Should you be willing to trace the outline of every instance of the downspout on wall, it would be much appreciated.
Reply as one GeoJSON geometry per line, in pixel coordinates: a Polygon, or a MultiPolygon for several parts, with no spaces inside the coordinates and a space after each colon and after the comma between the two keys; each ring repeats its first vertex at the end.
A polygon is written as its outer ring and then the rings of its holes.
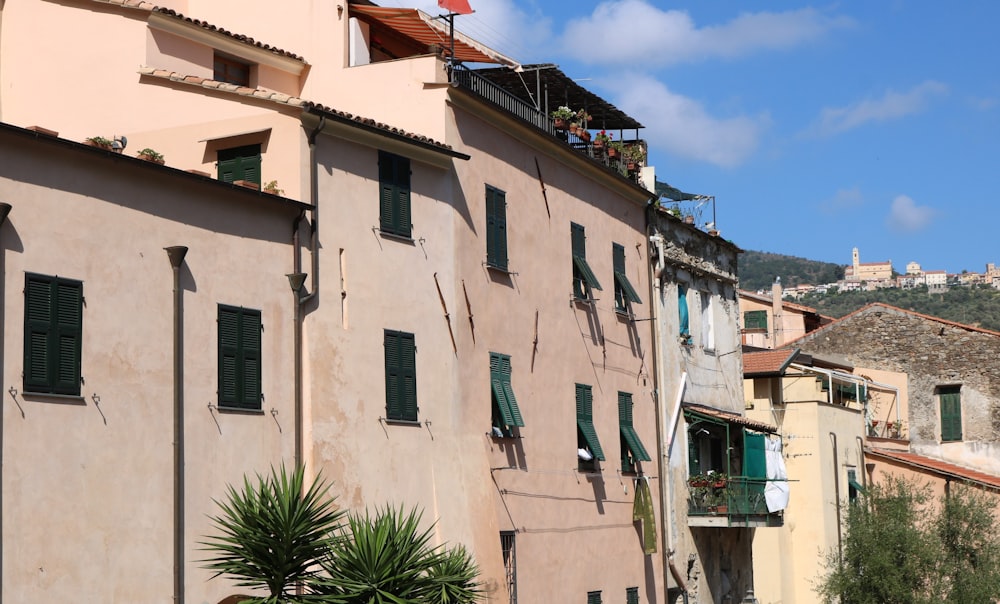
{"type": "MultiPolygon", "coordinates": [[[[3,438],[4,430],[3,416],[0,412],[0,537],[3,533],[3,438]]],[[[5,263],[0,262],[0,333],[6,333],[6,326],[4,309],[6,300],[5,291],[5,263]]],[[[12,207],[9,203],[0,203],[0,231],[12,207]]],[[[2,602],[3,594],[3,556],[2,547],[0,547],[0,602],[2,602]]],[[[0,345],[0,367],[4,367],[3,359],[5,350],[0,345]]],[[[4,259],[4,250],[0,241],[0,260],[4,259]]],[[[0,9],[4,1],[0,0],[0,9]]]]}
{"type": "Polygon", "coordinates": [[[181,266],[189,249],[184,246],[165,247],[172,269],[173,279],[173,427],[174,453],[173,457],[174,525],[174,590],[173,603],[184,604],[184,532],[185,524],[184,489],[185,485],[184,476],[183,349],[183,292],[180,281],[181,266]]]}

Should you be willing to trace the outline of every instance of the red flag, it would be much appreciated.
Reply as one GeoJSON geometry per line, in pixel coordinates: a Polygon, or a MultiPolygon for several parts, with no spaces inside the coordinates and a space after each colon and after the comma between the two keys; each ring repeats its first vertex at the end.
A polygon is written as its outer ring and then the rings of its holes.
{"type": "Polygon", "coordinates": [[[438,6],[449,11],[449,12],[459,14],[471,14],[474,12],[470,6],[468,0],[438,0],[438,6]]]}

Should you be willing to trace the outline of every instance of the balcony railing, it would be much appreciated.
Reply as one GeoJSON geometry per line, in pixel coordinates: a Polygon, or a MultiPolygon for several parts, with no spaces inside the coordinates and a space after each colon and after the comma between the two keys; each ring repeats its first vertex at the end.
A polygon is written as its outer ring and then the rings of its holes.
{"type": "Polygon", "coordinates": [[[782,513],[769,513],[764,495],[767,479],[733,476],[724,481],[713,483],[688,483],[689,500],[688,511],[689,524],[695,526],[780,526],[782,522],[782,513]]]}
{"type": "Polygon", "coordinates": [[[621,156],[615,157],[610,156],[606,147],[595,146],[593,141],[584,139],[565,130],[556,129],[554,121],[549,115],[497,85],[461,65],[452,65],[451,70],[451,82],[475,94],[496,107],[550,135],[562,141],[578,152],[617,172],[623,177],[639,182],[640,168],[646,165],[645,159],[647,147],[645,141],[637,139],[622,142],[626,148],[637,145],[641,147],[643,154],[643,160],[631,162],[621,156]]]}

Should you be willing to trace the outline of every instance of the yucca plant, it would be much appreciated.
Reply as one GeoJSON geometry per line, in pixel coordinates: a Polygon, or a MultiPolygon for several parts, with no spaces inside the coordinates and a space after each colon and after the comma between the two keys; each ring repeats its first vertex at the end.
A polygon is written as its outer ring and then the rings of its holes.
{"type": "Polygon", "coordinates": [[[432,529],[420,530],[421,513],[415,510],[407,512],[390,507],[375,511],[374,517],[369,513],[351,515],[348,522],[348,534],[331,545],[330,553],[321,563],[326,574],[319,582],[318,592],[324,595],[324,601],[348,604],[467,604],[478,600],[481,590],[477,581],[478,569],[463,548],[448,551],[430,545],[432,529]]]}
{"type": "Polygon", "coordinates": [[[214,571],[213,578],[223,575],[233,578],[238,586],[265,589],[270,596],[246,600],[258,604],[316,601],[309,597],[316,579],[317,563],[329,550],[335,540],[345,513],[335,507],[333,500],[327,497],[328,487],[320,477],[304,490],[304,473],[301,466],[289,475],[282,465],[280,472],[272,468],[269,476],[257,475],[255,482],[245,476],[242,490],[229,486],[225,500],[216,502],[222,512],[210,519],[219,533],[200,543],[213,555],[204,561],[204,568],[214,571]],[[306,596],[296,596],[294,592],[297,584],[306,585],[306,596]]]}

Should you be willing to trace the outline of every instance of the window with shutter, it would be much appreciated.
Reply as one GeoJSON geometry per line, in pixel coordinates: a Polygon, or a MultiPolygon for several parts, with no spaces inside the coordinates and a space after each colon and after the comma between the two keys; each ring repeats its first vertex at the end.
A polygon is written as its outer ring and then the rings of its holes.
{"type": "Polygon", "coordinates": [[[25,278],[24,369],[23,391],[30,392],[80,396],[82,343],[82,282],[61,278],[28,273],[25,278]]]}
{"type": "Polygon", "coordinates": [[[632,473],[636,471],[636,461],[652,461],[634,428],[633,421],[633,402],[631,393],[618,392],[619,422],[620,430],[621,467],[623,472],[632,473]]]}
{"type": "Polygon", "coordinates": [[[494,436],[513,437],[513,428],[525,426],[511,384],[511,367],[510,356],[492,352],[490,352],[490,371],[492,398],[494,436]]]}
{"type": "Polygon", "coordinates": [[[416,388],[415,343],[414,334],[390,330],[384,330],[386,397],[386,419],[393,421],[416,422],[418,418],[417,393],[416,388]]]}
{"type": "Polygon", "coordinates": [[[744,329],[760,329],[767,330],[767,310],[755,310],[753,311],[746,311],[744,314],[744,329]]]}
{"type": "Polygon", "coordinates": [[[579,469],[584,470],[596,469],[596,460],[604,461],[605,457],[593,423],[592,400],[592,386],[576,383],[576,402],[579,469]]]}
{"type": "Polygon", "coordinates": [[[679,330],[679,334],[682,340],[685,344],[690,343],[690,336],[689,313],[687,299],[687,287],[679,283],[677,287],[678,293],[678,308],[679,330]]]}
{"type": "Polygon", "coordinates": [[[487,266],[506,272],[508,268],[507,245],[506,208],[506,193],[490,185],[486,185],[487,251],[487,266]]]}
{"type": "Polygon", "coordinates": [[[940,405],[941,427],[941,440],[945,442],[962,441],[962,425],[961,402],[960,386],[940,386],[938,392],[940,405]]]}
{"type": "Polygon", "coordinates": [[[379,151],[379,188],[380,230],[384,233],[409,238],[411,237],[411,220],[410,159],[383,151],[379,151]]]}
{"type": "Polygon", "coordinates": [[[574,297],[581,299],[592,299],[592,290],[603,290],[586,259],[586,242],[584,226],[571,222],[571,230],[573,265],[573,287],[574,297]]]}
{"type": "Polygon", "coordinates": [[[639,604],[639,587],[627,587],[626,590],[626,604],[639,604]]]}
{"type": "Polygon", "coordinates": [[[245,410],[260,410],[262,396],[261,373],[261,338],[262,324],[260,311],[251,309],[219,304],[218,309],[218,407],[245,410]]]}
{"type": "Polygon", "coordinates": [[[636,291],[628,279],[626,274],[625,263],[625,251],[623,246],[613,242],[613,265],[615,288],[615,307],[616,311],[627,313],[629,310],[629,303],[641,304],[641,300],[636,291]]]}
{"type": "Polygon", "coordinates": [[[602,604],[602,598],[601,591],[590,591],[587,595],[587,604],[602,604]]]}
{"type": "Polygon", "coordinates": [[[219,150],[217,154],[217,164],[218,180],[229,183],[241,180],[257,184],[261,184],[261,145],[256,144],[219,150]]]}

